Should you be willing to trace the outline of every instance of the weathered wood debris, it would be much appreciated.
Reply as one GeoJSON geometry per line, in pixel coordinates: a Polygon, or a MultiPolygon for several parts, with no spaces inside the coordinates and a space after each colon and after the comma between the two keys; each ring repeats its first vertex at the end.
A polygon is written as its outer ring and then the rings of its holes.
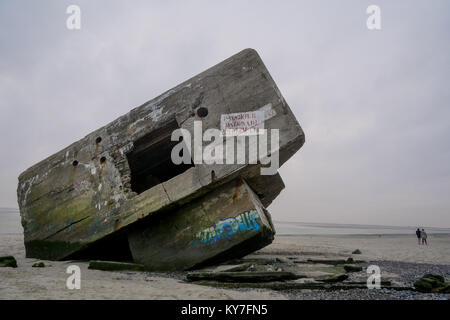
{"type": "Polygon", "coordinates": [[[33,166],[20,175],[17,193],[24,231],[24,239],[27,257],[51,260],[83,259],[129,261],[144,265],[147,270],[184,270],[243,256],[271,243],[275,232],[267,207],[278,195],[285,186],[276,170],[302,146],[305,140],[303,131],[256,51],[251,49],[246,49],[142,105],[33,166]],[[174,156],[183,159],[183,163],[175,163],[174,156]],[[261,174],[274,168],[273,174],[261,174]],[[215,128],[220,135],[210,134],[215,128]]]}

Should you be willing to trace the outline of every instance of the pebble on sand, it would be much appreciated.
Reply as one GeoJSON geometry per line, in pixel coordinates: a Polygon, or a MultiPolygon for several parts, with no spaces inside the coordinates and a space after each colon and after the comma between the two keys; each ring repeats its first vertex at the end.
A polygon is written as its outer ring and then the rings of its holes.
{"type": "Polygon", "coordinates": [[[37,262],[39,263],[35,263],[31,266],[34,268],[44,268],[45,266],[46,265],[42,262],[37,262]]]}
{"type": "Polygon", "coordinates": [[[4,256],[0,257],[0,267],[8,267],[17,268],[17,263],[16,259],[12,256],[4,256]]]}

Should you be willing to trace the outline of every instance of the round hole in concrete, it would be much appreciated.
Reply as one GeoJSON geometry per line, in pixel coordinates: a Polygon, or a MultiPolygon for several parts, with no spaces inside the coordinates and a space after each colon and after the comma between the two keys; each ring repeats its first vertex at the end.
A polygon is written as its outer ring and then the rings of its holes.
{"type": "Polygon", "coordinates": [[[76,160],[74,160],[72,164],[74,167],[78,166],[78,161],[76,160]]]}
{"type": "Polygon", "coordinates": [[[100,162],[101,164],[102,162],[102,164],[106,162],[106,157],[101,157],[100,162]]]}
{"type": "Polygon", "coordinates": [[[197,109],[197,115],[201,118],[203,118],[207,116],[208,114],[208,109],[204,107],[199,107],[201,108],[197,109]]]}
{"type": "Polygon", "coordinates": [[[96,140],[96,144],[99,144],[102,140],[102,138],[101,137],[97,137],[96,140]]]}

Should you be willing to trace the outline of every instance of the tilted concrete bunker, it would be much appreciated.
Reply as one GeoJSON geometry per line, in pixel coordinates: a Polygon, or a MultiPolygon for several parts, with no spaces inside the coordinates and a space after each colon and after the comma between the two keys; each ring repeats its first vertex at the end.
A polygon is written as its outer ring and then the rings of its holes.
{"type": "MultiPolygon", "coordinates": [[[[180,143],[171,139],[174,129],[184,129],[195,139],[198,128],[194,123],[201,123],[200,135],[212,128],[224,130],[234,120],[254,116],[256,125],[269,131],[267,140],[272,142],[270,129],[279,129],[279,148],[269,148],[268,157],[278,153],[280,166],[291,157],[304,143],[304,133],[257,53],[251,49],[246,49],[144,104],[30,168],[19,176],[18,195],[27,257],[55,260],[78,259],[132,260],[144,264],[148,270],[184,270],[245,255],[271,243],[275,232],[267,207],[285,187],[279,174],[261,176],[262,161],[251,161],[252,154],[262,147],[250,142],[252,135],[221,136],[219,140],[237,139],[232,148],[236,154],[240,145],[245,153],[245,161],[206,164],[206,162],[174,164],[171,157],[174,146],[180,143]]],[[[182,143],[189,147],[190,159],[198,151],[191,141],[184,139],[182,143]]],[[[211,143],[201,140],[202,148],[211,143]]]]}

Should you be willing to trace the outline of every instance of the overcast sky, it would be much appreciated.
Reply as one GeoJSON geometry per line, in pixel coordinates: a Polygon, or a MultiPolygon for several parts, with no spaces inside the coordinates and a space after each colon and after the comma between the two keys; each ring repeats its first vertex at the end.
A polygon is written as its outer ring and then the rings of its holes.
{"type": "Polygon", "coordinates": [[[132,109],[245,48],[255,48],[259,53],[306,134],[306,142],[302,149],[279,170],[287,187],[268,209],[275,220],[317,222],[450,227],[450,1],[313,1],[42,1],[1,0],[0,5],[0,207],[16,207],[17,176],[27,168],[132,109]],[[81,30],[68,30],[66,9],[72,3],[81,7],[81,30]],[[374,3],[381,8],[381,30],[368,30],[366,8],[374,3]]]}

